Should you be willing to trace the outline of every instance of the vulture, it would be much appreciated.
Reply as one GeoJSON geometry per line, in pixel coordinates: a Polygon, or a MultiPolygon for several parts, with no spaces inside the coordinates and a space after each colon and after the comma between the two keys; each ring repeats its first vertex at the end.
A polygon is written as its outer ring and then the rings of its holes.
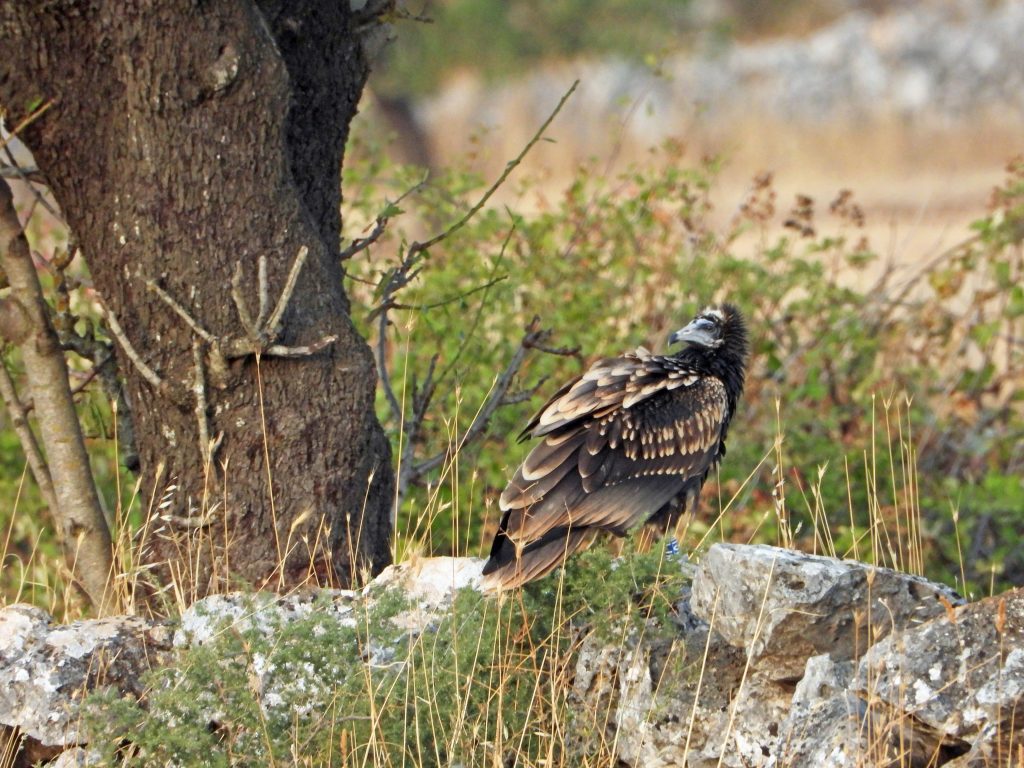
{"type": "Polygon", "coordinates": [[[726,304],[704,308],[689,324],[669,336],[669,344],[683,344],[674,355],[654,355],[642,347],[618,357],[596,361],[585,373],[560,388],[527,425],[518,439],[540,438],[500,496],[499,507],[503,515],[484,569],[484,585],[491,590],[509,589],[541,577],[563,563],[569,555],[590,545],[601,530],[620,536],[641,525],[659,534],[674,526],[682,514],[693,511],[707,475],[725,455],[725,436],[743,389],[748,346],[746,323],[736,306],[726,304]]]}

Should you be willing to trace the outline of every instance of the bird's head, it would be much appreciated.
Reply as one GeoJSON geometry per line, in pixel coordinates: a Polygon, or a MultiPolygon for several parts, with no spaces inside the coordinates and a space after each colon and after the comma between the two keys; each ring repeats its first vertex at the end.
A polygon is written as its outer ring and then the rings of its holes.
{"type": "Polygon", "coordinates": [[[684,343],[684,348],[675,356],[718,377],[725,383],[729,395],[730,409],[734,409],[743,389],[749,346],[746,323],[738,308],[730,303],[707,307],[700,311],[688,325],[669,336],[669,344],[684,343]]]}
{"type": "Polygon", "coordinates": [[[725,304],[718,306],[709,306],[700,311],[689,324],[671,334],[668,340],[670,344],[683,343],[688,345],[710,349],[716,349],[722,346],[733,327],[736,323],[743,324],[737,309],[731,305],[725,304]]]}

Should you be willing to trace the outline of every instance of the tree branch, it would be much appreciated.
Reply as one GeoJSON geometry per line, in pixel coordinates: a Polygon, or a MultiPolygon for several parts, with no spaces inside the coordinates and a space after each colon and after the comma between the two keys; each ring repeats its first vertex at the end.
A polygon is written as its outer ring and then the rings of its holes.
{"type": "MultiPolygon", "coordinates": [[[[410,484],[442,464],[449,453],[442,452],[419,463],[414,462],[415,441],[438,382],[433,378],[438,357],[432,358],[422,389],[412,385],[412,418],[403,421],[402,408],[394,391],[386,363],[388,316],[391,309],[419,309],[442,305],[453,299],[441,301],[434,305],[404,305],[395,300],[396,293],[412,282],[422,269],[420,262],[427,256],[429,249],[458,232],[481,210],[542,137],[579,85],[579,79],[564,94],[554,109],[517,156],[508,162],[502,173],[469,210],[445,230],[424,241],[414,242],[405,249],[398,266],[382,279],[381,299],[370,315],[370,320],[376,317],[378,326],[375,354],[380,381],[395,424],[403,424],[405,441],[401,451],[395,507],[400,506],[410,484]]],[[[495,411],[503,405],[530,396],[522,393],[510,396],[508,392],[529,350],[536,348],[556,354],[579,354],[575,351],[553,349],[541,346],[550,335],[550,331],[538,329],[539,320],[535,318],[527,328],[518,348],[490,392],[458,446],[457,451],[472,443],[484,434],[495,411]]],[[[341,255],[348,258],[377,240],[383,233],[388,217],[382,214],[377,220],[375,228],[363,242],[356,241],[341,255]]],[[[491,279],[454,300],[479,291],[485,292],[502,279],[492,275],[491,279]]],[[[503,255],[515,229],[513,225],[502,246],[503,255]]],[[[441,375],[442,380],[456,361],[452,361],[441,375]]],[[[464,343],[455,357],[461,355],[464,343]]]]}
{"type": "Polygon", "coordinates": [[[11,423],[20,443],[43,499],[52,514],[56,519],[58,504],[50,472],[28,420],[28,408],[20,401],[17,391],[4,363],[0,359],[0,394],[5,402],[11,423]]]}
{"type": "Polygon", "coordinates": [[[160,391],[164,391],[164,383],[160,376],[143,360],[127,337],[116,317],[115,313],[104,305],[103,307],[109,330],[131,362],[147,382],[156,389],[160,391]]]}
{"type": "MultiPolygon", "coordinates": [[[[543,383],[543,378],[531,388],[510,394],[511,387],[529,353],[533,350],[538,350],[551,354],[579,357],[579,350],[575,348],[552,348],[543,344],[551,336],[551,330],[539,328],[539,318],[535,317],[527,327],[515,352],[495,382],[470,425],[455,448],[456,454],[484,436],[496,411],[501,407],[521,402],[532,396],[543,383]]],[[[436,385],[432,379],[436,355],[428,371],[427,379],[418,394],[414,392],[413,413],[412,419],[406,422],[406,434],[398,480],[398,491],[396,495],[396,508],[401,504],[410,486],[421,481],[423,476],[443,465],[450,455],[450,450],[442,451],[418,463],[414,461],[413,446],[436,385]]]]}
{"type": "Polygon", "coordinates": [[[414,255],[423,252],[459,231],[479,212],[492,196],[504,183],[515,169],[538,142],[578,87],[581,82],[577,79],[561,98],[557,105],[537,131],[516,157],[508,162],[503,172],[491,186],[485,192],[474,206],[460,219],[444,231],[422,243],[417,242],[412,244],[409,250],[414,255]]]}
{"type": "Polygon", "coordinates": [[[276,305],[265,326],[259,330],[267,333],[275,340],[280,331],[280,326],[283,315],[290,301],[300,273],[304,265],[309,252],[308,247],[303,245],[296,256],[276,305]]]}
{"type": "Polygon", "coordinates": [[[6,141],[2,145],[2,150],[9,164],[3,167],[3,178],[15,178],[25,182],[28,186],[35,199],[35,202],[43,206],[54,217],[63,222],[64,220],[60,212],[51,205],[35,187],[33,182],[40,182],[44,180],[42,174],[36,169],[24,169],[17,162],[6,141]]]}
{"type": "Polygon", "coordinates": [[[28,245],[13,205],[12,193],[7,183],[0,181],[0,263],[9,280],[12,292],[26,310],[32,326],[31,334],[20,347],[35,406],[36,418],[49,463],[57,506],[52,510],[58,525],[66,557],[97,611],[102,614],[113,608],[113,560],[110,533],[99,501],[68,381],[68,372],[61,345],[50,323],[46,304],[28,245]]]}
{"type": "MultiPolygon", "coordinates": [[[[152,291],[180,317],[197,336],[212,347],[214,352],[228,359],[257,355],[284,357],[300,357],[315,354],[336,341],[338,336],[328,335],[309,345],[287,346],[274,343],[281,334],[280,323],[290,301],[308,253],[308,247],[302,246],[297,254],[276,305],[268,320],[264,323],[263,318],[269,305],[267,286],[265,257],[260,258],[258,275],[260,308],[258,319],[254,322],[241,290],[241,263],[237,264],[232,279],[231,293],[244,335],[220,338],[211,333],[165,290],[152,280],[146,280],[146,287],[152,291]]],[[[152,381],[146,371],[159,379],[134,351],[114,317],[108,313],[111,323],[111,329],[125,348],[129,357],[148,381],[152,381]]]]}
{"type": "Polygon", "coordinates": [[[383,212],[377,216],[373,228],[367,237],[353,239],[349,247],[340,252],[339,257],[342,262],[348,260],[378,241],[385,232],[392,216],[402,212],[398,206],[409,196],[421,190],[426,182],[427,176],[426,173],[420,181],[405,191],[393,202],[387,201],[383,212]]]}
{"type": "Polygon", "coordinates": [[[153,280],[146,280],[145,284],[148,289],[156,293],[158,297],[186,322],[193,332],[209,344],[216,344],[216,338],[193,318],[183,306],[182,306],[153,280]]]}

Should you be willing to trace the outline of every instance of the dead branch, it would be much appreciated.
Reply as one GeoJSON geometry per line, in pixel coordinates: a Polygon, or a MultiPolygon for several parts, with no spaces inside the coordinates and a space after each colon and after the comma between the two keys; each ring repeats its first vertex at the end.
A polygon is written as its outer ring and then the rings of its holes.
{"type": "MultiPolygon", "coordinates": [[[[455,452],[461,451],[484,436],[496,411],[501,407],[523,401],[534,395],[543,383],[543,378],[530,388],[510,394],[510,389],[529,353],[533,350],[564,356],[579,357],[579,348],[555,348],[546,346],[544,342],[551,337],[552,330],[540,328],[540,319],[535,317],[526,328],[518,346],[505,368],[497,378],[487,397],[456,447],[455,452]]],[[[403,448],[403,465],[399,473],[397,501],[400,505],[410,485],[420,482],[424,475],[440,467],[449,456],[449,451],[442,451],[429,458],[418,463],[412,462],[411,447],[408,456],[403,448]]],[[[413,425],[406,425],[407,441],[406,446],[410,446],[418,431],[433,393],[431,389],[417,400],[414,396],[413,425]]],[[[434,372],[432,362],[430,373],[434,372]]]]}
{"type": "Polygon", "coordinates": [[[154,280],[147,280],[145,284],[148,290],[155,292],[159,298],[173,310],[177,315],[183,319],[193,332],[205,341],[210,344],[216,343],[216,338],[195,320],[187,311],[187,310],[165,291],[154,280]]]}
{"type": "Polygon", "coordinates": [[[35,203],[43,206],[54,217],[63,222],[63,218],[59,211],[45,199],[41,192],[33,184],[45,181],[42,174],[35,168],[25,169],[17,162],[6,141],[3,141],[2,151],[9,165],[4,166],[3,178],[14,178],[25,182],[35,198],[35,203]]]}
{"type": "MultiPolygon", "coordinates": [[[[203,343],[208,344],[213,372],[223,369],[226,360],[245,356],[303,357],[315,354],[337,341],[337,335],[327,335],[309,345],[287,346],[275,343],[281,332],[281,321],[290,301],[309,252],[307,246],[301,246],[292,264],[278,300],[268,318],[269,300],[266,256],[261,256],[258,262],[258,291],[259,313],[255,321],[241,289],[242,267],[238,262],[233,274],[231,293],[244,335],[220,338],[209,331],[181,304],[153,280],[146,280],[147,288],[155,293],[174,313],[180,317],[198,338],[193,341],[193,379],[190,387],[198,430],[199,448],[204,466],[211,467],[222,437],[210,438],[206,384],[207,380],[203,343]]],[[[147,380],[159,388],[163,387],[163,381],[144,362],[131,346],[112,313],[107,313],[112,332],[121,344],[129,358],[147,380]]]]}
{"type": "Polygon", "coordinates": [[[432,399],[435,390],[434,373],[439,357],[436,353],[431,359],[422,388],[418,388],[414,378],[411,384],[413,394],[412,401],[412,415],[403,426],[403,443],[401,449],[396,489],[396,503],[393,515],[393,521],[397,515],[397,511],[406,495],[410,484],[419,480],[423,473],[416,473],[415,450],[420,428],[424,421],[427,409],[432,399]]]}
{"type": "Polygon", "coordinates": [[[164,383],[162,379],[142,358],[128,339],[113,311],[103,305],[104,312],[108,325],[108,329],[119,344],[127,357],[147,382],[157,390],[164,391],[164,383]]]}
{"type": "Polygon", "coordinates": [[[50,109],[55,102],[51,99],[39,105],[28,115],[22,120],[11,130],[6,138],[0,137],[0,148],[6,149],[9,142],[29,125],[38,119],[50,109]]]}
{"type": "Polygon", "coordinates": [[[309,253],[307,246],[302,246],[294,260],[277,303],[265,326],[255,329],[261,334],[265,334],[272,339],[276,339],[279,334],[282,317],[290,301],[299,276],[309,253]]]}
{"type": "Polygon", "coordinates": [[[428,179],[426,173],[420,181],[402,193],[394,202],[386,201],[385,210],[376,217],[373,227],[369,235],[363,238],[354,238],[348,247],[339,253],[339,259],[343,262],[350,259],[360,252],[365,250],[378,241],[385,232],[392,216],[401,212],[399,206],[406,198],[422,189],[428,179]]]}
{"type": "MultiPolygon", "coordinates": [[[[481,210],[543,136],[579,85],[577,79],[562,97],[551,113],[516,157],[511,160],[496,180],[460,218],[444,230],[424,241],[413,242],[401,254],[398,266],[382,279],[380,301],[368,317],[377,320],[378,329],[375,351],[378,374],[394,423],[403,425],[404,438],[397,481],[396,508],[400,505],[410,485],[443,463],[448,452],[442,452],[419,463],[414,461],[416,440],[439,381],[443,380],[461,354],[465,343],[437,380],[434,375],[438,357],[432,358],[424,383],[420,388],[412,381],[412,417],[403,421],[403,412],[393,388],[386,360],[389,312],[394,309],[416,310],[442,305],[480,291],[486,292],[503,278],[492,275],[488,282],[461,295],[430,305],[409,305],[398,302],[394,297],[418,276],[431,248],[457,233],[481,210]]],[[[458,446],[459,450],[480,438],[485,432],[495,411],[502,405],[528,397],[533,392],[509,394],[509,390],[529,351],[535,348],[555,354],[577,354],[579,352],[542,347],[543,343],[550,335],[550,330],[539,330],[539,320],[535,318],[527,328],[518,348],[495,384],[458,446]]],[[[362,241],[355,241],[341,256],[346,259],[376,241],[383,233],[388,219],[382,213],[370,235],[362,241]]],[[[513,225],[500,250],[503,255],[515,229],[513,225]]],[[[482,301],[473,325],[478,321],[483,305],[482,301]]]]}
{"type": "Polygon", "coordinates": [[[28,420],[28,407],[22,404],[13,381],[2,360],[0,360],[0,394],[5,402],[10,420],[44,501],[55,516],[58,505],[50,472],[28,420]]]}
{"type": "MultiPolygon", "coordinates": [[[[258,270],[260,312],[255,322],[241,291],[241,264],[237,264],[232,280],[232,297],[245,335],[221,338],[208,331],[189,311],[153,280],[147,280],[146,285],[176,314],[183,319],[187,326],[217,354],[226,360],[255,355],[283,357],[300,357],[315,354],[336,341],[337,336],[327,335],[309,345],[287,346],[275,343],[281,333],[281,320],[289,304],[300,274],[308,255],[308,247],[302,246],[293,262],[278,300],[268,319],[263,320],[269,305],[267,286],[265,257],[261,257],[258,270]]],[[[119,326],[115,329],[116,319],[110,314],[112,328],[127,350],[130,346],[119,326]]],[[[138,368],[141,358],[132,350],[129,356],[138,368]]],[[[141,366],[139,371],[150,380],[141,366]]]]}
{"type": "Polygon", "coordinates": [[[206,394],[206,381],[202,345],[197,338],[193,342],[193,360],[195,377],[193,387],[193,392],[195,400],[195,406],[194,410],[196,417],[202,465],[209,468],[211,464],[208,412],[208,406],[206,394]]]}
{"type": "MultiPolygon", "coordinates": [[[[394,298],[395,294],[414,280],[421,270],[420,262],[428,255],[429,249],[457,233],[482,209],[542,137],[578,87],[580,81],[576,80],[561,98],[557,105],[516,157],[509,161],[501,174],[464,215],[443,231],[424,241],[417,241],[408,246],[397,267],[382,280],[383,286],[380,303],[369,315],[371,321],[375,316],[378,321],[378,336],[375,350],[378,374],[395,423],[402,422],[401,407],[394,392],[386,362],[386,336],[390,322],[388,316],[389,311],[397,306],[394,298]]],[[[386,225],[387,219],[382,214],[374,231],[386,225]]],[[[375,242],[374,233],[370,237],[375,242]]]]}
{"type": "Polygon", "coordinates": [[[45,177],[35,166],[27,168],[9,165],[0,165],[0,178],[8,179],[12,178],[32,182],[45,183],[45,177]]]}
{"type": "Polygon", "coordinates": [[[477,202],[466,214],[447,229],[424,242],[414,242],[409,249],[414,258],[461,230],[486,204],[497,190],[501,187],[515,169],[532,149],[537,144],[578,87],[581,81],[576,80],[563,96],[548,117],[516,157],[509,161],[502,173],[492,185],[488,188],[477,202]]]}

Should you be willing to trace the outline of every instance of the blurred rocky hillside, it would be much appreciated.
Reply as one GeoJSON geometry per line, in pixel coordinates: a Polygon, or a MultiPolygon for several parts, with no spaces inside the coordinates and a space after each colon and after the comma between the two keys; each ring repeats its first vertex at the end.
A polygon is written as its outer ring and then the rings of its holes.
{"type": "MultiPolygon", "coordinates": [[[[887,238],[897,257],[914,261],[961,236],[965,225],[982,214],[991,188],[1000,180],[1006,160],[1021,152],[1024,99],[1024,3],[975,0],[872,2],[835,0],[826,21],[802,30],[800,3],[786,3],[785,28],[764,34],[723,36],[709,31],[657,61],[606,55],[543,63],[500,80],[473,70],[449,77],[436,93],[390,109],[395,157],[441,168],[468,163],[491,177],[518,153],[576,78],[582,83],[549,132],[555,143],[541,144],[523,168],[551,190],[561,189],[581,162],[594,161],[598,172],[614,176],[633,161],[643,161],[649,149],[669,139],[684,142],[694,160],[709,153],[726,159],[717,202],[724,217],[737,210],[755,174],[773,172],[783,206],[801,192],[827,203],[841,187],[853,188],[878,236],[887,238]]],[[[690,4],[708,31],[743,2],[723,0],[690,4]]],[[[805,3],[807,21],[821,18],[821,3],[805,3]]],[[[403,45],[401,25],[394,46],[403,45]]]]}

